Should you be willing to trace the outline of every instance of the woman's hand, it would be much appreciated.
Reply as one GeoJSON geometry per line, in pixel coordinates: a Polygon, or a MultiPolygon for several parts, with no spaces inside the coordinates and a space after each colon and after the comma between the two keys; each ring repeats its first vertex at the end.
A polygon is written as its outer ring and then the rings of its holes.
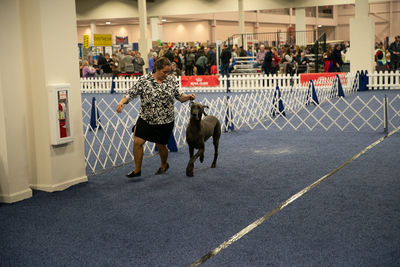
{"type": "Polygon", "coordinates": [[[118,103],[118,105],[116,106],[116,110],[118,113],[122,113],[120,112],[122,111],[124,107],[124,103],[120,103],[122,102],[118,103]]]}
{"type": "Polygon", "coordinates": [[[196,97],[197,96],[193,93],[191,94],[185,94],[181,96],[180,102],[182,103],[190,100],[194,100],[196,97]]]}
{"type": "Polygon", "coordinates": [[[122,98],[119,102],[116,107],[116,111],[119,113],[121,113],[122,109],[123,111],[124,105],[129,101],[124,97],[122,97],[122,98]]]}

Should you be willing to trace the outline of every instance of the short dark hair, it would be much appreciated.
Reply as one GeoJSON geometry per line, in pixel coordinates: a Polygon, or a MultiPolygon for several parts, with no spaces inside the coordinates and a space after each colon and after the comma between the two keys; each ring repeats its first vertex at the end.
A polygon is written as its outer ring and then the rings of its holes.
{"type": "Polygon", "coordinates": [[[162,58],[157,59],[154,64],[154,69],[156,70],[160,70],[164,68],[166,66],[171,66],[171,63],[169,59],[165,57],[160,57],[162,58]]]}

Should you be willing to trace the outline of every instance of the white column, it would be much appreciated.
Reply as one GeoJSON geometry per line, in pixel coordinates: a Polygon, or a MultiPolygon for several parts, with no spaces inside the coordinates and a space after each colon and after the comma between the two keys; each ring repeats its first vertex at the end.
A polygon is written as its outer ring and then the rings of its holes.
{"type": "Polygon", "coordinates": [[[259,10],[256,10],[256,21],[254,25],[254,33],[258,33],[259,29],[259,10]]]}
{"type": "Polygon", "coordinates": [[[26,65],[26,57],[22,58],[22,35],[20,30],[19,11],[18,2],[13,0],[6,0],[1,2],[0,15],[0,24],[8,27],[2,27],[2,34],[0,34],[0,51],[8,51],[2,54],[2,60],[8,64],[0,64],[0,202],[10,203],[28,198],[32,196],[32,191],[29,186],[29,180],[30,176],[27,137],[27,118],[28,110],[25,104],[27,100],[25,94],[25,82],[23,68],[20,67],[26,65]]]}
{"type": "Polygon", "coordinates": [[[93,46],[94,44],[94,34],[96,34],[96,26],[94,22],[91,22],[90,25],[91,32],[90,39],[90,46],[93,46]]]}
{"type": "Polygon", "coordinates": [[[351,51],[350,58],[350,68],[351,72],[355,72],[358,70],[367,70],[370,74],[374,69],[375,64],[374,59],[375,29],[375,23],[373,18],[368,16],[369,12],[369,6],[368,1],[360,0],[355,0],[355,18],[350,18],[350,47],[351,51]]]}
{"type": "Polygon", "coordinates": [[[211,22],[210,29],[211,27],[211,42],[216,42],[216,24],[215,13],[213,13],[213,18],[211,22]]]}
{"type": "Polygon", "coordinates": [[[162,22],[160,18],[158,17],[152,17],[150,18],[151,34],[151,39],[152,41],[156,41],[161,40],[162,42],[162,22]]]}
{"type": "Polygon", "coordinates": [[[306,32],[306,27],[305,18],[306,20],[305,8],[296,8],[296,13],[295,17],[296,21],[296,45],[303,46],[307,45],[306,44],[306,35],[305,30],[306,32]]]}
{"type": "Polygon", "coordinates": [[[245,30],[245,21],[243,4],[243,0],[238,0],[238,5],[239,21],[239,34],[244,34],[245,30]]]}
{"type": "Polygon", "coordinates": [[[147,55],[151,46],[151,40],[148,38],[147,33],[147,15],[146,4],[146,0],[139,0],[138,3],[139,16],[140,32],[139,46],[139,50],[143,59],[144,59],[145,65],[144,67],[148,67],[148,57],[147,55]]]}
{"type": "Polygon", "coordinates": [[[4,120],[0,121],[0,151],[0,186],[1,194],[0,201],[9,202],[17,201],[30,196],[30,188],[47,191],[53,191],[62,190],[74,184],[87,181],[85,170],[84,148],[80,86],[78,71],[76,13],[75,0],[23,0],[17,1],[7,0],[2,2],[0,22],[9,25],[1,36],[0,44],[1,51],[9,51],[2,56],[8,63],[6,67],[1,66],[1,89],[0,104],[3,108],[0,112],[0,118],[4,114],[4,120]],[[56,147],[51,145],[51,132],[50,117],[56,115],[49,105],[49,98],[48,85],[54,83],[68,83],[72,86],[70,92],[72,135],[75,140],[71,143],[56,147]],[[5,140],[7,147],[3,146],[5,140]]]}

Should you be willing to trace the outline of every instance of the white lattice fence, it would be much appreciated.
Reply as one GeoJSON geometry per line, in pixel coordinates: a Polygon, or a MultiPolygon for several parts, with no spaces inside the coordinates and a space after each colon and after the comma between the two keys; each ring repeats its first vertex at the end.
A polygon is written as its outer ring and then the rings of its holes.
{"type": "MultiPolygon", "coordinates": [[[[318,129],[328,130],[334,128],[342,131],[348,129],[359,130],[366,129],[376,131],[382,127],[383,115],[382,106],[383,101],[375,97],[365,100],[359,97],[351,98],[337,98],[339,86],[338,80],[334,78],[314,88],[319,100],[319,106],[313,100],[311,87],[298,86],[282,87],[278,92],[276,88],[277,82],[272,89],[255,89],[249,93],[238,90],[228,95],[218,96],[211,94],[209,98],[204,98],[201,102],[209,107],[207,113],[218,117],[221,122],[223,130],[233,129],[227,126],[234,126],[234,129],[262,127],[266,129],[275,128],[282,130],[288,128],[296,130],[301,129],[313,130],[318,129]],[[280,102],[283,106],[279,108],[280,102]]],[[[137,99],[127,105],[121,114],[115,113],[115,108],[118,102],[112,95],[106,95],[96,101],[96,112],[92,111],[92,103],[86,98],[82,102],[87,166],[88,172],[95,173],[101,170],[121,165],[133,161],[132,148],[133,137],[131,129],[136,121],[141,102],[137,99]],[[93,113],[96,115],[96,128],[90,125],[93,113]]],[[[178,148],[185,145],[186,128],[188,121],[189,105],[177,103],[175,109],[175,122],[174,135],[178,148]]],[[[389,127],[397,127],[400,123],[400,95],[389,101],[389,127]]],[[[343,82],[342,89],[347,97],[358,89],[358,80],[348,73],[343,82]]],[[[144,148],[146,157],[156,154],[154,144],[147,142],[144,148]]],[[[255,86],[251,82],[249,86],[255,86]]],[[[122,87],[122,91],[127,89],[122,87]]],[[[133,78],[130,82],[134,82],[133,78]]]]}
{"type": "Polygon", "coordinates": [[[390,99],[389,98],[388,109],[388,114],[389,120],[388,118],[389,125],[392,129],[396,128],[400,126],[400,95],[396,95],[394,98],[390,99]]]}

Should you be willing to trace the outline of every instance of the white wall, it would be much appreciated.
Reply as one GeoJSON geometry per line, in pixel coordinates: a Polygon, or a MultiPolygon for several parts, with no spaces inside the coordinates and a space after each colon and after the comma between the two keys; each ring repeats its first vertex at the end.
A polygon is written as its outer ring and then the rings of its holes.
{"type": "Polygon", "coordinates": [[[74,184],[86,181],[82,121],[81,101],[77,49],[75,6],[75,0],[2,0],[2,5],[0,11],[0,23],[7,26],[0,36],[0,50],[8,52],[3,54],[2,60],[8,63],[0,65],[0,106],[0,117],[5,118],[0,121],[0,152],[0,201],[7,202],[13,202],[32,196],[31,188],[48,191],[62,190],[74,184]],[[70,93],[72,134],[75,142],[56,147],[51,146],[51,137],[50,116],[57,115],[57,104],[53,110],[49,105],[49,96],[48,85],[54,83],[71,83],[71,89],[70,93]]]}

